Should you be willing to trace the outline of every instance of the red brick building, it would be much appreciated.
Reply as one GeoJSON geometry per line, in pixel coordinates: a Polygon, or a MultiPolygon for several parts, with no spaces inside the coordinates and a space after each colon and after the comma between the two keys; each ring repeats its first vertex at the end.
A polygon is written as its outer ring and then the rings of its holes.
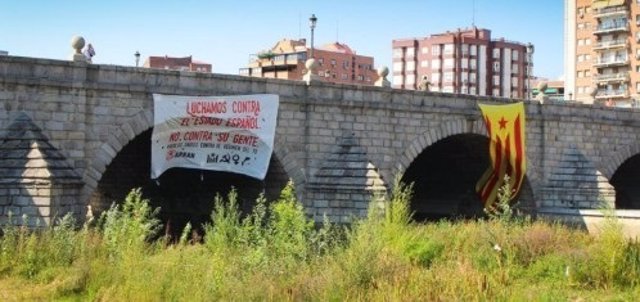
{"type": "Polygon", "coordinates": [[[184,57],[171,57],[164,55],[166,56],[151,56],[146,59],[142,67],[161,69],[166,69],[186,71],[205,72],[212,73],[212,65],[204,62],[197,61],[192,59],[192,56],[184,57]]]}
{"type": "Polygon", "coordinates": [[[430,37],[393,40],[392,44],[393,52],[392,83],[394,88],[411,89],[417,89],[424,76],[430,83],[430,90],[451,93],[495,96],[511,98],[525,98],[530,97],[528,86],[533,64],[531,54],[527,52],[527,45],[502,39],[492,40],[490,30],[473,28],[431,35],[430,37]]]}
{"type": "MultiPolygon", "coordinates": [[[[317,73],[321,80],[326,82],[371,85],[377,80],[378,76],[374,66],[374,57],[358,55],[346,44],[336,42],[313,48],[314,56],[318,63],[317,73]]],[[[306,60],[310,57],[311,49],[307,47],[305,39],[295,40],[283,39],[268,51],[259,54],[250,62],[248,67],[240,69],[240,75],[259,77],[301,80],[304,74],[306,60]]]]}

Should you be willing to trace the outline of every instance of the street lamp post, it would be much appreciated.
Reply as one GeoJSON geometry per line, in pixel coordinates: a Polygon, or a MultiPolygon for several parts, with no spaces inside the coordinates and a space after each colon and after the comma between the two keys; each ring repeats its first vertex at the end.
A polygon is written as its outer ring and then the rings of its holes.
{"type": "Polygon", "coordinates": [[[532,63],[533,58],[534,48],[533,44],[529,43],[528,43],[526,47],[528,63],[527,61],[527,94],[530,100],[531,99],[533,98],[531,83],[532,71],[533,61],[532,63]]]}
{"type": "Polygon", "coordinates": [[[140,58],[140,54],[139,51],[136,51],[134,54],[136,67],[138,67],[140,58]]]}
{"type": "Polygon", "coordinates": [[[317,20],[315,14],[311,14],[313,15],[309,18],[310,23],[311,35],[311,47],[310,54],[311,58],[314,58],[314,30],[316,26],[317,20]]]}

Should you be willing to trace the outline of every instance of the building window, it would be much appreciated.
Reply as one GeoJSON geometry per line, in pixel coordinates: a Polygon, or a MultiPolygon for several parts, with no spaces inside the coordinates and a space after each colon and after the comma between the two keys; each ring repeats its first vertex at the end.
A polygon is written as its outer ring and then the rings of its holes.
{"type": "Polygon", "coordinates": [[[500,72],[500,63],[498,62],[494,62],[493,65],[493,72],[497,72],[496,73],[500,72]]]}
{"type": "Polygon", "coordinates": [[[322,66],[324,62],[324,59],[323,58],[319,58],[318,60],[319,66],[322,66]]]}
{"type": "Polygon", "coordinates": [[[433,73],[431,77],[431,80],[432,84],[438,84],[440,81],[440,73],[433,73]]]}
{"type": "Polygon", "coordinates": [[[592,39],[589,38],[585,39],[585,45],[591,45],[591,40],[592,39]]]}
{"type": "Polygon", "coordinates": [[[454,73],[452,72],[446,72],[442,75],[444,75],[443,81],[446,82],[453,82],[454,78],[454,73]]]}
{"type": "Polygon", "coordinates": [[[476,59],[471,59],[470,62],[470,68],[471,70],[475,70],[476,69],[477,63],[476,59]]]}
{"type": "Polygon", "coordinates": [[[467,55],[469,51],[469,45],[467,44],[463,44],[462,43],[461,48],[462,55],[467,55]]]}
{"type": "MultiPolygon", "coordinates": [[[[348,74],[343,74],[345,73],[341,74],[341,79],[344,80],[348,80],[348,74]]],[[[395,81],[395,76],[394,79],[395,81]]]]}
{"type": "Polygon", "coordinates": [[[348,69],[350,65],[350,62],[348,61],[343,61],[343,65],[342,63],[343,69],[348,69]]]}
{"type": "Polygon", "coordinates": [[[577,45],[579,46],[583,46],[584,44],[584,39],[578,39],[577,41],[577,45]]]}
{"type": "Polygon", "coordinates": [[[439,69],[441,65],[441,61],[438,59],[434,59],[431,61],[431,65],[432,69],[439,69]]]}
{"type": "Polygon", "coordinates": [[[473,86],[469,88],[469,94],[474,95],[478,94],[476,92],[476,88],[477,87],[473,86]]]}
{"type": "Polygon", "coordinates": [[[438,44],[432,46],[432,55],[437,56],[441,55],[440,54],[440,45],[438,44]]]}
{"type": "Polygon", "coordinates": [[[589,69],[588,69],[584,71],[584,76],[586,77],[590,77],[591,75],[591,73],[589,69]]]}
{"type": "MultiPolygon", "coordinates": [[[[401,75],[397,75],[393,76],[393,84],[397,86],[399,86],[403,84],[403,76],[401,75]]],[[[342,75],[345,76],[344,74],[342,75]]],[[[344,77],[342,78],[345,79],[344,77]]]]}
{"type": "Polygon", "coordinates": [[[428,54],[429,52],[429,48],[427,47],[423,47],[422,46],[421,51],[423,54],[428,54]]]}
{"type": "Polygon", "coordinates": [[[577,71],[577,77],[580,78],[584,77],[584,72],[582,71],[577,71]]]}
{"type": "Polygon", "coordinates": [[[402,72],[402,67],[403,63],[401,62],[394,62],[393,65],[393,71],[398,73],[402,72]]]}
{"type": "Polygon", "coordinates": [[[453,93],[454,91],[454,90],[453,86],[444,86],[442,90],[442,92],[447,93],[453,93]]]}
{"type": "Polygon", "coordinates": [[[461,68],[466,69],[468,69],[469,61],[467,58],[462,58],[461,61],[461,68]]]}
{"type": "Polygon", "coordinates": [[[477,54],[477,46],[475,45],[471,45],[470,48],[470,53],[472,56],[476,56],[477,54]]]}
{"type": "Polygon", "coordinates": [[[518,78],[516,77],[512,77],[511,83],[512,87],[518,87],[518,78]]]}
{"type": "Polygon", "coordinates": [[[430,67],[429,66],[429,62],[428,60],[425,60],[421,61],[421,67],[426,68],[430,67]]]}
{"type": "Polygon", "coordinates": [[[334,68],[336,65],[336,60],[335,59],[331,59],[331,64],[334,68]]]}
{"type": "Polygon", "coordinates": [[[493,96],[495,97],[499,97],[500,95],[500,90],[498,88],[494,88],[493,91],[493,96]]]}
{"type": "Polygon", "coordinates": [[[403,57],[403,53],[401,48],[395,48],[393,51],[393,58],[401,58],[403,57]]]}
{"type": "Polygon", "coordinates": [[[636,82],[636,93],[640,92],[640,82],[636,82]]]}
{"type": "Polygon", "coordinates": [[[499,85],[500,83],[500,76],[498,75],[494,75],[493,78],[493,85],[499,85]]]}
{"type": "Polygon", "coordinates": [[[415,48],[411,47],[407,47],[405,56],[406,58],[410,58],[415,56],[415,48]]]}
{"type": "Polygon", "coordinates": [[[454,45],[452,44],[445,44],[444,47],[444,54],[453,54],[454,52],[454,45]]]}
{"type": "Polygon", "coordinates": [[[454,66],[454,59],[452,58],[446,58],[445,60],[444,58],[444,63],[443,67],[446,68],[453,68],[454,66]]]}
{"type": "Polygon", "coordinates": [[[517,50],[513,50],[512,53],[512,60],[518,60],[519,56],[519,51],[517,50]]]}
{"type": "Polygon", "coordinates": [[[476,83],[476,74],[474,73],[470,73],[469,76],[469,82],[472,83],[476,83]]]}
{"type": "Polygon", "coordinates": [[[409,71],[414,71],[415,69],[415,62],[413,61],[407,61],[405,67],[406,71],[411,72],[409,71]]]}
{"type": "Polygon", "coordinates": [[[407,75],[405,80],[407,85],[413,85],[415,82],[415,76],[413,74],[409,74],[407,75]]]}
{"type": "Polygon", "coordinates": [[[519,71],[519,65],[517,64],[512,64],[512,73],[517,74],[519,71]]]}
{"type": "Polygon", "coordinates": [[[500,57],[500,49],[496,49],[498,48],[494,49],[493,50],[493,58],[495,59],[499,59],[500,57]]]}

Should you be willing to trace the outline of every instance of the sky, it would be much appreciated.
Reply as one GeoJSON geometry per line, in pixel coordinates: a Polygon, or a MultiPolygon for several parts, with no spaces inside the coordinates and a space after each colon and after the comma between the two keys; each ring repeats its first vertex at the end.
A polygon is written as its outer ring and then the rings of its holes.
{"type": "Polygon", "coordinates": [[[140,51],[141,61],[151,55],[187,56],[192,55],[194,59],[213,64],[213,73],[238,74],[238,69],[247,65],[250,55],[271,48],[280,39],[310,38],[309,18],[313,13],[318,18],[314,41],[315,46],[336,42],[345,43],[359,54],[374,57],[376,67],[391,66],[392,39],[421,37],[472,26],[490,29],[494,38],[534,44],[534,75],[557,80],[563,73],[563,0],[522,1],[518,0],[386,0],[302,0],[294,1],[272,0],[239,0],[231,1],[209,0],[154,1],[130,0],[86,1],[56,0],[0,0],[0,50],[8,51],[10,55],[67,60],[72,52],[70,41],[74,35],[83,36],[95,49],[94,63],[135,66],[135,51],[140,51]]]}

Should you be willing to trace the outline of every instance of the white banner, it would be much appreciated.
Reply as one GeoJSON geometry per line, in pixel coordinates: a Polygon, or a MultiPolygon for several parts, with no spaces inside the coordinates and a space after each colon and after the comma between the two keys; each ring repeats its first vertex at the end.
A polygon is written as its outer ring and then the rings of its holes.
{"type": "Polygon", "coordinates": [[[273,148],[279,101],[278,95],[205,96],[185,96],[154,94],[154,126],[152,135],[151,178],[156,179],[169,168],[178,167],[231,172],[247,175],[259,179],[265,178],[273,148]]]}

